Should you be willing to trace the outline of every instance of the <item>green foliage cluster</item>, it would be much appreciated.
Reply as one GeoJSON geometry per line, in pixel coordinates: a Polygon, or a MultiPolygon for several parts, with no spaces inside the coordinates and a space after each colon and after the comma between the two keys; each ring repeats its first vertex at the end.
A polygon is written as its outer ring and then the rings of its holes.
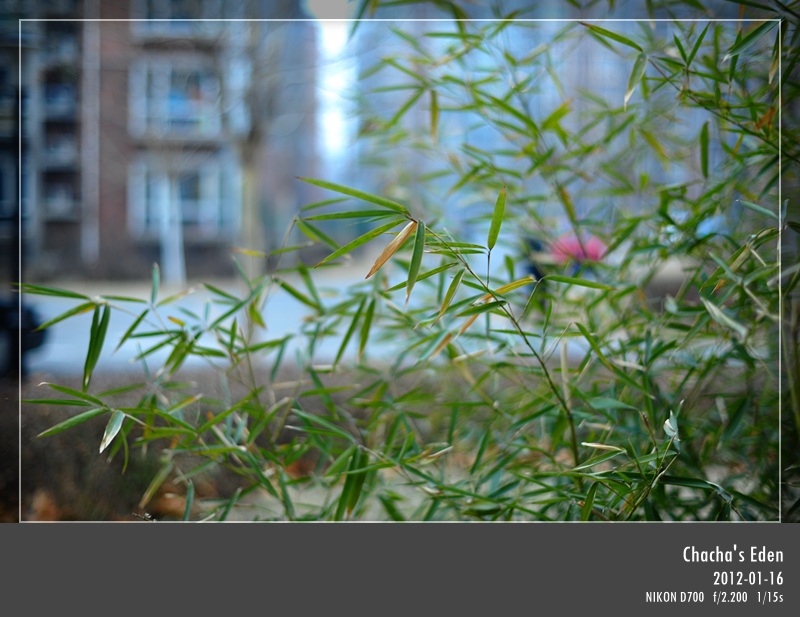
{"type": "Polygon", "coordinates": [[[99,450],[128,458],[130,445],[163,444],[163,467],[149,489],[150,494],[176,469],[187,491],[186,520],[192,515],[193,476],[210,467],[225,466],[242,477],[242,489],[206,514],[206,520],[226,520],[251,493],[266,493],[256,519],[269,520],[519,521],[778,520],[779,514],[781,376],[792,396],[786,404],[798,427],[796,322],[782,349],[789,369],[780,374],[782,298],[794,294],[799,268],[781,263],[781,240],[799,229],[779,199],[781,178],[797,161],[797,144],[779,130],[781,82],[788,91],[796,61],[789,51],[798,34],[796,16],[769,11],[771,21],[570,22],[553,26],[521,20],[432,22],[423,33],[400,24],[390,29],[401,47],[363,70],[362,138],[380,182],[370,187],[302,177],[325,197],[303,208],[293,223],[298,233],[330,250],[320,264],[299,264],[252,280],[240,269],[244,292],[240,297],[215,287],[205,315],[162,316],[180,297],[162,299],[156,266],[150,298],[93,297],[27,284],[24,292],[74,297],[78,305],[52,322],[94,310],[82,390],[50,385],[62,397],[45,401],[82,408],[82,412],[46,432],[51,435],[100,415],[108,424],[99,450]],[[110,310],[132,310],[137,316],[122,340],[152,341],[140,359],[166,348],[172,351],[160,371],[146,373],[138,405],[121,407],[113,402],[120,392],[91,393],[91,379],[103,344],[110,310]],[[545,263],[544,276],[533,276],[518,255],[527,234],[550,239],[562,232],[601,239],[609,250],[600,262],[545,263]],[[288,359],[290,337],[268,339],[265,301],[279,287],[311,311],[294,338],[303,341],[294,358],[288,359]],[[369,245],[378,257],[361,281],[332,300],[319,292],[314,273],[369,245]],[[586,58],[603,52],[626,68],[621,87],[602,93],[566,80],[570,57],[586,58]],[[216,370],[228,396],[217,399],[183,385],[180,370],[189,356],[201,356],[216,370]],[[648,296],[662,264],[677,259],[684,267],[678,286],[655,299],[648,296]],[[354,222],[362,233],[341,245],[326,232],[326,224],[354,222]],[[321,366],[318,349],[331,340],[337,351],[321,366]],[[303,373],[289,384],[280,377],[288,363],[303,373]],[[204,463],[186,469],[183,455],[201,456],[204,463]]]}

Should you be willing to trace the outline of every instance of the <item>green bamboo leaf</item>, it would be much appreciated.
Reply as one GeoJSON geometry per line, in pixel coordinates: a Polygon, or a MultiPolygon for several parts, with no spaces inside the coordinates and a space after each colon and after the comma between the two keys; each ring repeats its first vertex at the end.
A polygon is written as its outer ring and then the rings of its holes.
{"type": "Polygon", "coordinates": [[[627,105],[633,93],[645,74],[648,58],[646,54],[642,53],[639,54],[634,63],[629,79],[623,102],[623,109],[627,109],[627,105]]]}
{"type": "Polygon", "coordinates": [[[416,282],[421,266],[425,243],[425,234],[426,228],[424,223],[420,218],[417,222],[415,240],[408,274],[405,303],[407,309],[413,287],[416,282]]]}
{"type": "Polygon", "coordinates": [[[107,424],[100,444],[99,451],[101,453],[108,447],[119,432],[122,427],[125,418],[125,414],[119,410],[113,410],[110,418],[107,424]]]}
{"type": "Polygon", "coordinates": [[[506,189],[504,186],[498,195],[492,216],[490,228],[487,240],[487,246],[490,252],[492,250],[496,243],[504,216],[506,197],[506,189]]]}
{"type": "Polygon", "coordinates": [[[463,317],[477,315],[485,313],[499,308],[506,304],[506,301],[491,301],[493,302],[488,302],[475,306],[469,308],[457,314],[458,317],[463,317]]]}
{"type": "Polygon", "coordinates": [[[343,451],[327,468],[324,475],[329,478],[336,476],[343,472],[346,466],[348,466],[352,459],[352,457],[358,446],[354,444],[343,451]]]}
{"type": "Polygon", "coordinates": [[[641,47],[633,41],[618,34],[595,25],[584,22],[578,22],[582,25],[586,27],[591,31],[606,38],[613,40],[633,48],[640,52],[644,52],[641,47]]]}
{"type": "Polygon", "coordinates": [[[423,88],[419,88],[405,103],[388,122],[385,128],[389,128],[397,124],[413,105],[421,98],[425,91],[423,88]]]}
{"type": "Polygon", "coordinates": [[[367,474],[367,467],[369,463],[369,452],[365,449],[359,448],[357,452],[358,455],[356,468],[352,471],[353,479],[353,484],[348,496],[347,507],[348,517],[355,508],[361,495],[363,487],[367,474]]]}
{"type": "Polygon", "coordinates": [[[746,36],[737,41],[729,50],[722,60],[724,62],[735,56],[739,55],[744,51],[753,45],[764,35],[771,30],[778,24],[779,20],[772,20],[761,24],[746,36]]]}
{"type": "Polygon", "coordinates": [[[438,315],[434,323],[438,322],[452,302],[460,285],[466,270],[462,267],[454,276],[446,292],[438,315]]]}
{"type": "Polygon", "coordinates": [[[138,316],[125,332],[121,338],[115,349],[115,351],[119,350],[124,343],[129,339],[136,329],[141,323],[148,313],[150,309],[146,309],[138,316]]]}
{"type": "Polygon", "coordinates": [[[47,437],[61,432],[83,423],[97,416],[107,412],[107,408],[94,408],[81,413],[61,422],[46,430],[40,433],[37,437],[47,437]]]}
{"type": "Polygon", "coordinates": [[[588,491],[581,510],[580,521],[588,521],[591,516],[598,485],[600,483],[594,482],[591,486],[588,491]]]}
{"type": "Polygon", "coordinates": [[[375,304],[375,299],[373,298],[370,302],[366,310],[364,319],[361,330],[358,353],[358,363],[362,361],[363,356],[368,340],[374,314],[375,304]]]}
{"type": "Polygon", "coordinates": [[[46,382],[40,385],[47,385],[54,390],[69,395],[97,406],[103,407],[106,405],[100,399],[85,392],[78,391],[68,387],[46,382]]]}
{"type": "Polygon", "coordinates": [[[707,179],[709,170],[708,168],[709,158],[709,121],[706,121],[703,125],[700,135],[700,146],[701,170],[703,177],[707,179]]]}
{"type": "Polygon", "coordinates": [[[167,479],[172,471],[173,469],[174,463],[170,461],[165,462],[148,486],[139,502],[138,506],[140,509],[144,509],[167,479]]]}
{"type": "Polygon", "coordinates": [[[748,201],[742,200],[738,200],[739,203],[749,209],[760,214],[767,216],[775,220],[779,220],[779,215],[775,212],[763,207],[748,201]]]}
{"type": "Polygon", "coordinates": [[[94,369],[100,356],[107,332],[110,315],[110,307],[107,305],[98,305],[95,309],[92,326],[90,332],[90,337],[88,349],[84,367],[83,386],[84,392],[88,389],[94,369]]]}
{"type": "MultiPolygon", "coordinates": [[[[417,282],[421,281],[436,275],[443,271],[451,268],[458,264],[455,262],[450,262],[427,271],[418,275],[417,282]]],[[[390,293],[407,287],[407,281],[402,281],[385,290],[390,293]]]]}
{"type": "Polygon", "coordinates": [[[723,310],[702,296],[701,300],[705,306],[709,314],[713,320],[727,328],[733,330],[742,342],[748,335],[748,329],[742,324],[729,317],[723,310]]]}
{"type": "Polygon", "coordinates": [[[350,252],[356,248],[363,245],[395,227],[405,219],[396,219],[391,222],[370,231],[341,247],[329,255],[314,267],[318,267],[323,264],[337,258],[350,252]]]}
{"type": "MultiPolygon", "coordinates": [[[[298,409],[293,409],[292,413],[302,420],[304,420],[307,425],[315,425],[323,427],[327,434],[343,439],[350,443],[354,441],[352,436],[341,428],[316,414],[304,412],[298,409]]],[[[307,428],[302,429],[307,431],[307,428]]]]}
{"type": "MultiPolygon", "coordinates": [[[[539,131],[537,125],[530,116],[516,109],[505,101],[496,97],[489,95],[488,98],[495,105],[513,116],[523,122],[530,131],[531,135],[537,135],[539,131]]],[[[509,128],[516,130],[516,127],[508,125],[509,128]]],[[[472,150],[477,152],[477,149],[472,150]]]]}
{"type": "Polygon", "coordinates": [[[44,399],[23,399],[19,402],[26,404],[52,405],[61,406],[74,406],[85,407],[92,406],[87,402],[82,400],[68,399],[58,399],[46,398],[44,399]]]}
{"type": "Polygon", "coordinates": [[[407,208],[401,204],[391,200],[346,186],[322,180],[300,177],[298,179],[311,184],[364,200],[405,215],[408,213],[407,208]]]}
{"type": "Polygon", "coordinates": [[[624,449],[617,449],[598,456],[593,457],[573,469],[572,471],[580,471],[585,469],[589,469],[596,466],[609,461],[625,453],[624,449]]]}
{"type": "Polygon", "coordinates": [[[358,448],[353,451],[342,491],[334,515],[334,520],[339,521],[343,520],[348,508],[353,490],[355,479],[353,472],[357,467],[360,456],[358,448]]]}
{"type": "Polygon", "coordinates": [[[302,303],[316,311],[321,312],[322,308],[318,302],[307,296],[285,281],[280,279],[275,279],[275,282],[285,291],[302,303]]]}
{"type": "Polygon", "coordinates": [[[637,408],[622,402],[618,400],[606,397],[596,397],[588,401],[590,406],[595,409],[602,410],[624,409],[629,410],[637,410],[637,408]]]}
{"type": "Polygon", "coordinates": [[[339,244],[322,231],[301,219],[296,219],[295,224],[302,233],[311,240],[315,242],[320,242],[330,247],[331,249],[336,250],[340,248],[339,244]]]}
{"type": "Polygon", "coordinates": [[[687,64],[687,56],[684,49],[682,44],[677,35],[678,34],[673,34],[673,40],[685,65],[687,64]]]}
{"type": "Polygon", "coordinates": [[[652,398],[652,394],[639,383],[628,375],[617,366],[609,360],[602,350],[596,338],[581,323],[574,323],[580,331],[602,363],[613,372],[622,380],[627,384],[639,391],[652,398]]]}
{"type": "Polygon", "coordinates": [[[561,105],[546,118],[542,123],[542,128],[546,130],[554,130],[558,129],[560,120],[570,113],[572,101],[568,100],[561,105]]]}
{"type": "Polygon", "coordinates": [[[309,210],[316,209],[329,205],[331,205],[347,201],[347,197],[341,197],[337,198],[334,198],[308,204],[302,207],[300,211],[305,211],[309,210]]]}
{"type": "Polygon", "coordinates": [[[85,302],[49,320],[37,327],[37,330],[44,330],[63,320],[76,315],[86,313],[96,306],[95,302],[85,302]]]}
{"type": "Polygon", "coordinates": [[[578,278],[559,275],[545,275],[544,279],[551,281],[590,288],[606,290],[613,290],[616,289],[604,284],[589,280],[578,278]]]}
{"type": "Polygon", "coordinates": [[[183,523],[189,521],[191,513],[195,491],[193,482],[189,479],[187,486],[187,490],[185,502],[185,506],[184,513],[182,519],[183,523]]]}
{"type": "Polygon", "coordinates": [[[366,298],[363,298],[360,303],[356,311],[337,352],[334,362],[334,366],[338,365],[351,338],[357,326],[360,317],[366,302],[366,298]]]}
{"type": "Polygon", "coordinates": [[[76,292],[51,287],[27,284],[23,284],[19,285],[19,292],[35,295],[41,295],[75,299],[90,300],[90,297],[76,292]]]}
{"type": "Polygon", "coordinates": [[[335,220],[355,218],[378,218],[392,216],[396,215],[394,211],[380,210],[355,210],[357,211],[352,211],[328,213],[315,215],[304,217],[303,221],[320,221],[335,220]]]}
{"type": "Polygon", "coordinates": [[[686,64],[687,70],[698,52],[711,23],[712,22],[708,22],[705,27],[699,36],[688,57],[686,60],[686,64]]]}

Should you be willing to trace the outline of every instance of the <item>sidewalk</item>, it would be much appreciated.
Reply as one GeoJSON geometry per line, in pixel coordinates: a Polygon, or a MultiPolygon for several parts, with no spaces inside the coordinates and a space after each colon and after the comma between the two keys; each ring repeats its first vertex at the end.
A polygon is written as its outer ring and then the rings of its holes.
{"type": "MultiPolygon", "coordinates": [[[[178,294],[185,294],[157,309],[163,326],[155,319],[148,321],[155,327],[147,329],[145,320],[137,329],[138,333],[165,327],[178,328],[173,320],[180,320],[188,324],[196,323],[196,317],[213,320],[229,308],[219,301],[223,299],[209,290],[205,283],[241,299],[248,291],[242,278],[189,281],[186,286],[160,285],[157,302],[178,294]]],[[[30,374],[77,375],[83,372],[92,321],[92,311],[65,319],[48,328],[45,342],[40,348],[30,351],[25,359],[30,374]]],[[[144,308],[143,304],[113,300],[113,306],[105,342],[97,369],[112,372],[131,370],[137,363],[136,356],[159,340],[147,338],[129,339],[115,352],[118,343],[144,308]]],[[[304,320],[313,310],[273,283],[268,287],[267,297],[262,314],[268,328],[260,338],[264,340],[275,340],[300,332],[304,320]]],[[[360,261],[343,262],[341,266],[320,268],[311,273],[322,301],[340,298],[348,287],[363,280],[370,264],[360,261]]],[[[43,284],[83,294],[91,299],[100,296],[128,297],[149,301],[151,294],[151,281],[77,281],[43,284]]],[[[25,294],[23,301],[34,308],[44,323],[83,303],[81,299],[25,294]]],[[[168,357],[172,347],[166,346],[148,357],[148,366],[158,368],[168,357]]],[[[290,273],[282,278],[305,294],[306,287],[298,274],[290,273]]],[[[319,352],[335,355],[339,345],[331,340],[329,349],[323,345],[319,352]]],[[[191,357],[187,360],[189,368],[194,363],[205,366],[203,359],[191,357]]],[[[207,338],[200,341],[209,347],[219,347],[214,340],[207,338]]]]}

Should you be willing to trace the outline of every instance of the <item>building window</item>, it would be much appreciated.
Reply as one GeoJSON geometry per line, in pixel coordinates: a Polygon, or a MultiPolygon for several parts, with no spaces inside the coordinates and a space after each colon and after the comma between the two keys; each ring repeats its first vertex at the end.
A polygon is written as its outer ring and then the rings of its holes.
{"type": "Polygon", "coordinates": [[[192,165],[191,161],[175,166],[155,155],[143,157],[131,167],[129,182],[129,225],[134,236],[143,239],[160,237],[166,229],[180,224],[186,241],[229,240],[234,236],[239,226],[241,199],[238,193],[238,169],[233,163],[215,155],[212,160],[192,165]]]}
{"type": "Polygon", "coordinates": [[[222,16],[221,0],[135,0],[132,4],[132,30],[135,35],[142,38],[159,38],[186,37],[213,38],[222,33],[222,22],[218,21],[222,16]]]}
{"type": "Polygon", "coordinates": [[[221,127],[220,83],[215,71],[209,67],[185,65],[177,63],[144,61],[133,66],[131,74],[131,130],[136,135],[164,136],[181,138],[192,137],[213,137],[219,134],[221,127]]]}

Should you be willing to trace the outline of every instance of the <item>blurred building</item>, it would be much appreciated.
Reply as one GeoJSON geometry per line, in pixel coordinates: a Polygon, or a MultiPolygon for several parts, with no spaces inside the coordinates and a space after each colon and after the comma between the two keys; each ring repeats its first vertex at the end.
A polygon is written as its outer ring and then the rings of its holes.
{"type": "MultiPolygon", "coordinates": [[[[300,204],[307,200],[294,176],[312,175],[315,163],[315,24],[296,20],[303,16],[300,0],[40,0],[36,2],[2,2],[5,29],[0,124],[15,113],[18,23],[23,33],[22,62],[22,234],[24,279],[41,281],[57,278],[148,278],[152,263],[159,262],[164,279],[179,283],[194,277],[223,276],[232,273],[231,247],[261,250],[275,248],[300,204]]],[[[6,180],[17,161],[16,122],[12,121],[0,157],[3,168],[2,213],[10,221],[17,219],[16,199],[6,200],[5,192],[15,197],[16,185],[6,180]]]]}

